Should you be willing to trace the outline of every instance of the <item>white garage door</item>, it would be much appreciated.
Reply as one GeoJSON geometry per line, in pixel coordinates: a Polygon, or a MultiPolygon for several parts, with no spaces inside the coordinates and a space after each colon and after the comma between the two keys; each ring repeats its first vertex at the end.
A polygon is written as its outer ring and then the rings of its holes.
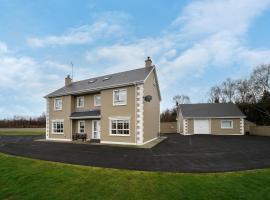
{"type": "Polygon", "coordinates": [[[197,134],[210,134],[210,124],[209,120],[205,120],[204,119],[200,120],[194,120],[194,133],[197,134]]]}

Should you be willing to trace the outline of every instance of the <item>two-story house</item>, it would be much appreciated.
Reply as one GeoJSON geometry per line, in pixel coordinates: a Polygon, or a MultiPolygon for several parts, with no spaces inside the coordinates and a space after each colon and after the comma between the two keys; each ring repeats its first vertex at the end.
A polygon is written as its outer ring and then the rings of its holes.
{"type": "Polygon", "coordinates": [[[97,77],[75,82],[68,76],[65,79],[65,86],[45,96],[47,103],[46,136],[47,140],[73,141],[75,135],[84,135],[87,140],[93,140],[102,143],[113,144],[136,145],[142,145],[155,139],[159,136],[160,118],[160,104],[161,98],[156,70],[149,56],[145,63],[145,67],[133,70],[97,77]]]}

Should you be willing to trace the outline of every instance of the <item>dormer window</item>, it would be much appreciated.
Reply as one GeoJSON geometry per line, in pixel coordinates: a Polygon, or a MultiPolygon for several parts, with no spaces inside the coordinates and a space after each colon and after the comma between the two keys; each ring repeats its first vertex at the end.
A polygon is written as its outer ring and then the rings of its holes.
{"type": "Polygon", "coordinates": [[[82,97],[77,97],[77,108],[81,108],[84,107],[84,96],[80,96],[82,97]]]}
{"type": "Polygon", "coordinates": [[[62,110],[62,98],[55,98],[54,101],[54,110],[57,111],[62,110]]]}

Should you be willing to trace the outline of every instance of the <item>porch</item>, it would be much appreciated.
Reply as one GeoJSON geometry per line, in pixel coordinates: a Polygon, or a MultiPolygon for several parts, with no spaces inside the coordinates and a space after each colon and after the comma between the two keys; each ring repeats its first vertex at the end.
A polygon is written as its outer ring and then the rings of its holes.
{"type": "Polygon", "coordinates": [[[72,141],[84,141],[82,142],[89,141],[95,143],[99,143],[100,141],[100,110],[90,110],[86,111],[78,112],[73,112],[70,117],[71,121],[71,127],[72,141]]]}

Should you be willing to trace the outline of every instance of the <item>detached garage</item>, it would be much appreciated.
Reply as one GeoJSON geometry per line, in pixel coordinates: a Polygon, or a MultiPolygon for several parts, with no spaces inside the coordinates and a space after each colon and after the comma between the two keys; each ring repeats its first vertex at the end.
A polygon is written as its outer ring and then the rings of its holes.
{"type": "Polygon", "coordinates": [[[196,134],[234,135],[244,135],[244,120],[245,116],[234,103],[222,103],[218,104],[206,103],[204,104],[182,104],[178,106],[177,121],[177,127],[178,133],[185,135],[196,134]]]}

